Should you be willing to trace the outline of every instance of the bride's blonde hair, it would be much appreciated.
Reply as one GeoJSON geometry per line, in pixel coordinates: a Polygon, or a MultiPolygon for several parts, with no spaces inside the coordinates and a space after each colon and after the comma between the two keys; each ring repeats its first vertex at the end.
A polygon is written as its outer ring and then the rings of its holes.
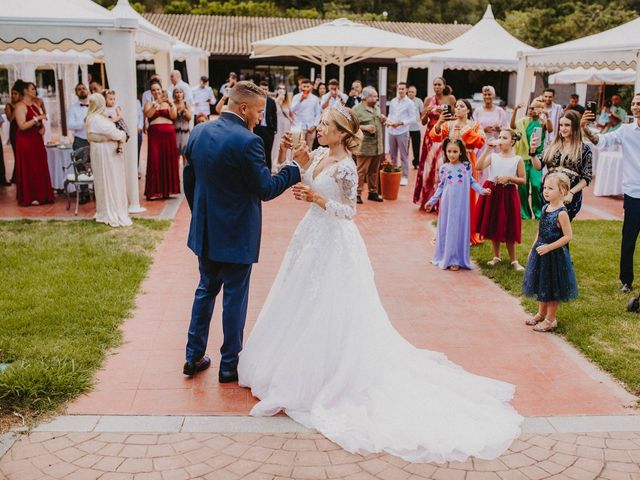
{"type": "Polygon", "coordinates": [[[346,134],[342,141],[343,146],[352,153],[358,152],[364,135],[360,129],[360,123],[358,118],[351,109],[343,106],[329,107],[326,111],[327,118],[332,121],[338,130],[346,134]]]}

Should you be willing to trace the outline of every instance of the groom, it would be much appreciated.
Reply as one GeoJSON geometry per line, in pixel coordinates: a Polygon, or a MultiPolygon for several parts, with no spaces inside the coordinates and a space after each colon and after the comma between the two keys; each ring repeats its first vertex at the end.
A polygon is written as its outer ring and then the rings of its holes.
{"type": "Polygon", "coordinates": [[[225,383],[237,381],[238,357],[242,347],[249,292],[249,282],[252,265],[258,261],[261,233],[261,202],[273,199],[301,180],[300,167],[305,168],[310,161],[305,149],[298,149],[294,154],[299,164],[284,167],[277,175],[272,176],[266,164],[263,141],[251,131],[261,120],[265,110],[266,94],[253,82],[241,81],[234,86],[229,97],[228,107],[218,120],[197,125],[191,133],[186,151],[187,162],[184,168],[184,192],[192,212],[188,242],[188,246],[198,257],[200,281],[196,290],[189,329],[183,373],[190,376],[209,367],[212,361],[205,355],[211,319],[216,297],[223,287],[223,340],[218,381],[225,383]]]}

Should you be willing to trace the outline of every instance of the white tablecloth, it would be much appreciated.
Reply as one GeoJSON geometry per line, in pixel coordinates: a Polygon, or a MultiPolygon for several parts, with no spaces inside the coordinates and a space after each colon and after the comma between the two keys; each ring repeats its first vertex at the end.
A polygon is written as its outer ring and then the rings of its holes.
{"type": "MultiPolygon", "coordinates": [[[[71,164],[71,155],[72,149],[70,148],[47,147],[47,157],[52,186],[55,190],[60,190],[64,188],[64,182],[68,173],[73,173],[71,169],[67,170],[63,170],[71,164]]],[[[75,191],[74,187],[70,184],[69,191],[75,191]]]]}
{"type": "Polygon", "coordinates": [[[618,148],[605,151],[600,151],[598,157],[597,168],[594,169],[595,175],[594,195],[599,196],[610,196],[622,194],[622,175],[623,167],[622,153],[618,148]]]}

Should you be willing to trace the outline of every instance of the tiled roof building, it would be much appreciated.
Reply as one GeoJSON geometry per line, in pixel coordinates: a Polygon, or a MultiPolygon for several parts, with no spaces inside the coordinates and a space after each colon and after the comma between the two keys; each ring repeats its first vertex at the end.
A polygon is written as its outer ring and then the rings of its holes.
{"type": "MultiPolygon", "coordinates": [[[[146,18],[162,30],[189,44],[209,52],[213,56],[249,56],[251,52],[251,42],[319,25],[328,21],[319,19],[264,17],[221,16],[199,15],[158,14],[144,14],[146,18]]],[[[363,21],[366,25],[440,44],[446,43],[468,30],[472,26],[464,24],[448,24],[401,22],[363,21]]]]}

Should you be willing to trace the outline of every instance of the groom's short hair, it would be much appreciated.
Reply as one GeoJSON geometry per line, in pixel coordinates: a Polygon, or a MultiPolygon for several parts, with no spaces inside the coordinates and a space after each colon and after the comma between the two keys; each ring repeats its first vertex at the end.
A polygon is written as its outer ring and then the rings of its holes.
{"type": "Polygon", "coordinates": [[[230,101],[238,105],[242,103],[248,102],[258,97],[265,98],[267,95],[261,88],[251,81],[239,81],[233,86],[229,97],[230,101]]]}

